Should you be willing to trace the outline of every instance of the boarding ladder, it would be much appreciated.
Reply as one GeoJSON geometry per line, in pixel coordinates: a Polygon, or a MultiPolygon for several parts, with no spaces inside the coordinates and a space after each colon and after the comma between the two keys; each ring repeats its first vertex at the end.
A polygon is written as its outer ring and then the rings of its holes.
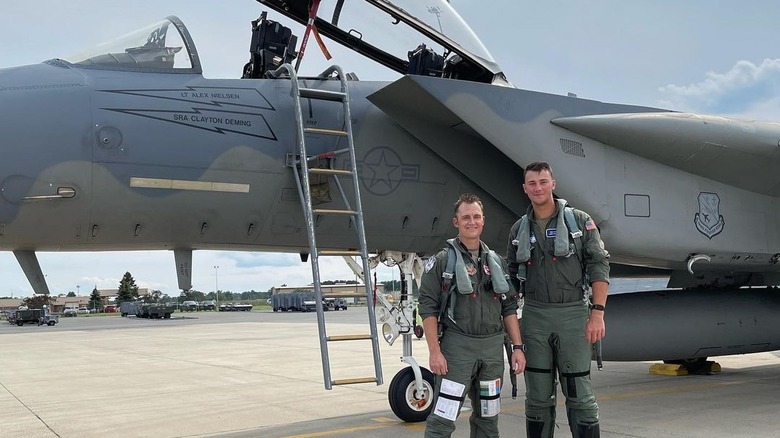
{"type": "Polygon", "coordinates": [[[305,216],[314,286],[323,372],[325,388],[329,390],[335,385],[342,385],[375,382],[378,386],[383,382],[373,294],[369,275],[370,269],[365,234],[352,129],[347,79],[339,66],[331,66],[315,78],[309,78],[320,82],[329,80],[335,72],[340,82],[340,92],[304,87],[291,64],[285,64],[269,75],[273,77],[290,76],[295,110],[298,145],[298,153],[288,156],[287,165],[292,167],[305,216]],[[370,330],[370,334],[327,336],[319,264],[319,258],[323,256],[361,257],[363,270],[366,274],[364,284],[370,330]],[[371,341],[375,376],[340,379],[332,379],[329,355],[329,342],[360,341],[371,341]],[[317,245],[315,216],[349,216],[351,229],[356,232],[360,250],[350,248],[321,250],[317,245]],[[327,101],[342,105],[344,118],[343,129],[310,128],[305,126],[302,111],[302,99],[327,101]],[[309,175],[323,175],[331,178],[339,193],[343,207],[339,209],[314,209],[309,175]],[[312,155],[307,154],[306,137],[314,134],[344,137],[347,141],[347,148],[322,154],[312,155]],[[333,159],[329,160],[330,168],[310,167],[309,163],[332,158],[345,155],[348,166],[342,169],[333,168],[333,159]],[[351,204],[339,178],[349,179],[353,189],[353,201],[351,204]]]}

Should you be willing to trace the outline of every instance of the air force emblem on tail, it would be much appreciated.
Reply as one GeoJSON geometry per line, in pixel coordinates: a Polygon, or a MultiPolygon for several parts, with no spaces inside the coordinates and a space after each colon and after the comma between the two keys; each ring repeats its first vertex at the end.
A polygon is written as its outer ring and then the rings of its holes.
{"type": "Polygon", "coordinates": [[[719,207],[720,201],[719,197],[716,193],[704,192],[700,192],[698,196],[698,202],[699,212],[695,213],[694,218],[694,222],[698,231],[710,239],[721,233],[724,227],[725,223],[723,216],[719,212],[719,207]]]}

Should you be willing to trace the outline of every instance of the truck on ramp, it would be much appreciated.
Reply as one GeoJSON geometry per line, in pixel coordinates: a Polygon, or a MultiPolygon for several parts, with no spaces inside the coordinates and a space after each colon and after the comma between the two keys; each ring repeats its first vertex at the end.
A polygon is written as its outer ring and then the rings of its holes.
{"type": "Polygon", "coordinates": [[[162,318],[169,319],[175,311],[175,306],[170,304],[134,302],[122,302],[120,305],[120,310],[121,316],[135,315],[136,317],[143,318],[158,319],[162,318]]]}
{"type": "Polygon", "coordinates": [[[9,319],[9,323],[21,326],[27,323],[34,323],[38,325],[44,325],[53,326],[60,321],[58,321],[58,315],[52,315],[49,310],[48,306],[45,306],[41,309],[28,309],[24,308],[16,310],[14,314],[9,319]]]}

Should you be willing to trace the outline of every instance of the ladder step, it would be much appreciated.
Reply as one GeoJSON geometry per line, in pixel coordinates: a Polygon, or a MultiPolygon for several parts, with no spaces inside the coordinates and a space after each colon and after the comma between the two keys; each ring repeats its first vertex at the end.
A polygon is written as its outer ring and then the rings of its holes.
{"type": "Polygon", "coordinates": [[[318,128],[304,128],[304,132],[308,134],[319,134],[339,136],[346,136],[349,134],[345,131],[341,130],[328,129],[318,128]]]}
{"type": "Polygon", "coordinates": [[[337,101],[341,102],[346,98],[346,94],[342,92],[331,91],[325,90],[305,88],[300,88],[299,93],[302,98],[309,98],[322,100],[337,101]]]}
{"type": "Polygon", "coordinates": [[[370,334],[358,334],[354,335],[340,335],[328,336],[327,339],[329,341],[341,341],[364,340],[370,340],[372,339],[370,334]]]}
{"type": "Polygon", "coordinates": [[[309,172],[315,174],[319,174],[342,175],[352,175],[352,171],[350,170],[335,169],[323,168],[309,168],[309,172]]]}
{"type": "Polygon", "coordinates": [[[314,209],[313,212],[315,214],[334,214],[353,215],[357,214],[357,212],[353,210],[349,210],[327,209],[314,209]]]}
{"type": "Polygon", "coordinates": [[[320,250],[317,255],[324,256],[361,256],[361,251],[357,250],[320,250]]]}
{"type": "Polygon", "coordinates": [[[370,383],[374,383],[378,380],[374,377],[364,377],[362,378],[340,379],[331,381],[333,385],[346,385],[351,384],[370,383]]]}

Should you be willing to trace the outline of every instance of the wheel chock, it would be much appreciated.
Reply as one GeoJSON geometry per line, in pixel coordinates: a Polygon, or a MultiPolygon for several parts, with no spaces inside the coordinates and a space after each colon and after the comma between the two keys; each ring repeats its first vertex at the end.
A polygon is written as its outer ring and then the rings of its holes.
{"type": "Polygon", "coordinates": [[[649,373],[655,375],[663,375],[676,376],[687,375],[688,373],[687,369],[681,364],[673,364],[658,363],[652,364],[649,368],[649,373]]]}
{"type": "Polygon", "coordinates": [[[670,364],[662,363],[652,364],[649,369],[649,374],[659,375],[680,376],[692,374],[693,375],[709,375],[721,372],[721,367],[719,363],[712,361],[707,361],[693,369],[689,369],[685,364],[670,364]]]}

